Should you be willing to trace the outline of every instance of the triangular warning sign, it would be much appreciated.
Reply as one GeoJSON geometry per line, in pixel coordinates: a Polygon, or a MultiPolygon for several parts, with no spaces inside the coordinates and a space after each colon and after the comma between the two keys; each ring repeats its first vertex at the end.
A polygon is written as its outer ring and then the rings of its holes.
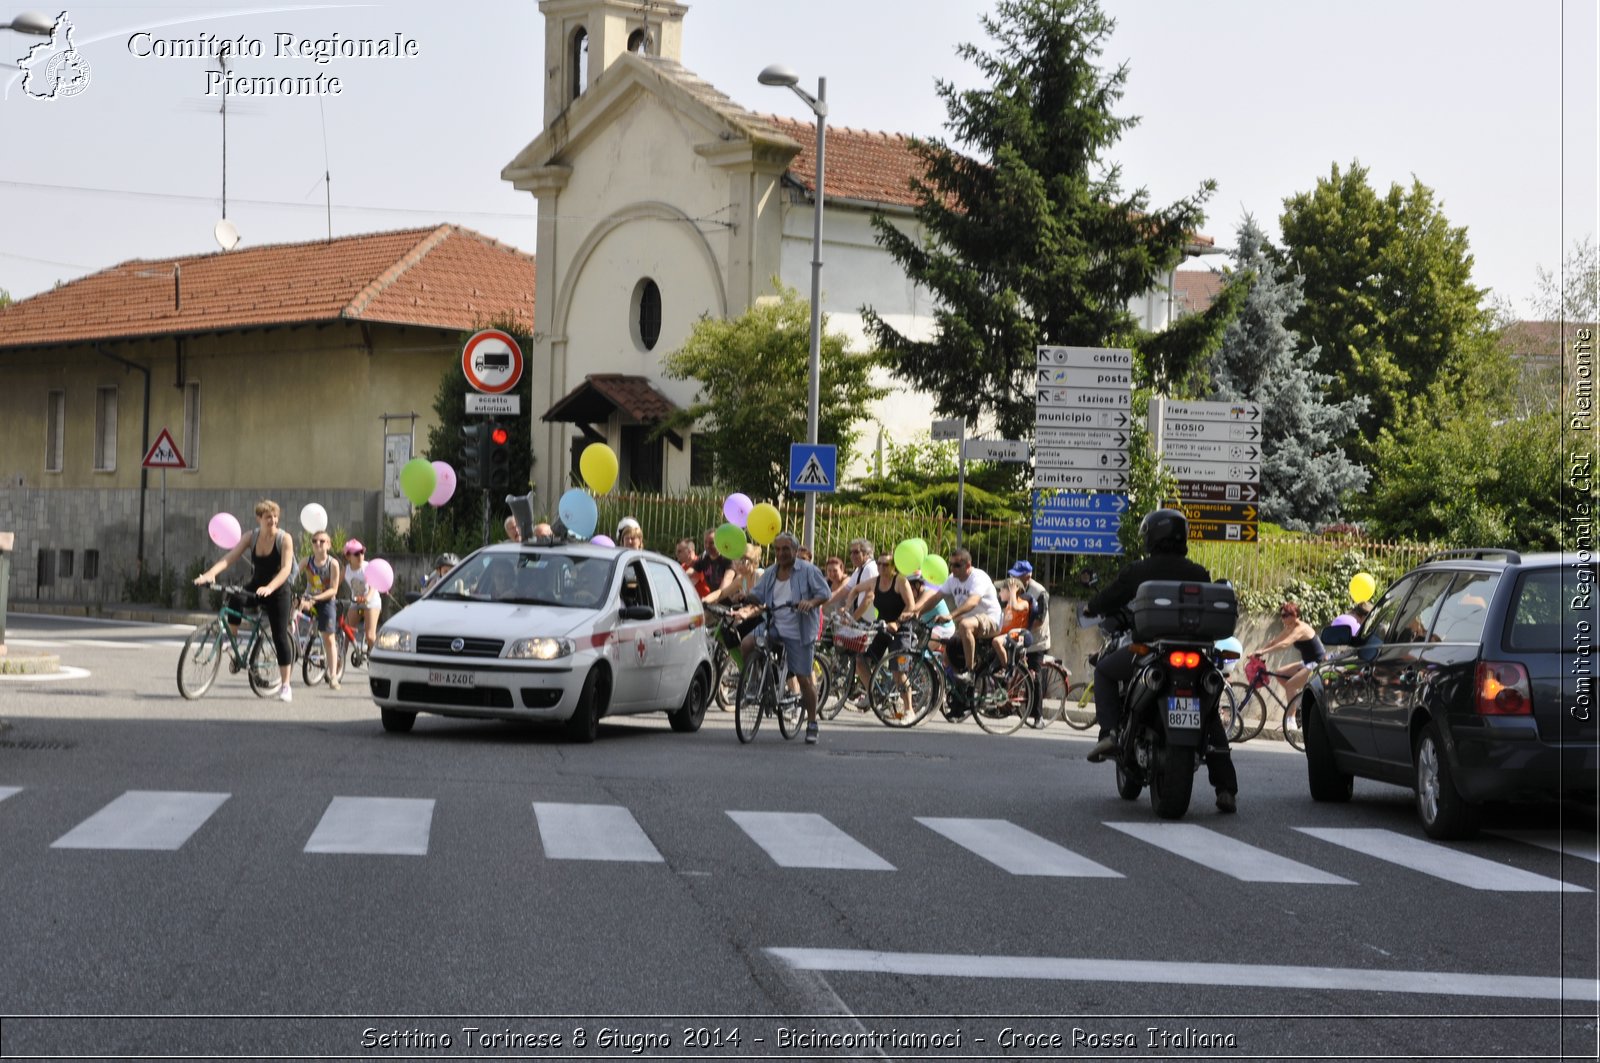
{"type": "Polygon", "coordinates": [[[168,430],[162,429],[158,437],[142,461],[142,468],[166,468],[185,469],[187,465],[177,448],[168,430]]]}
{"type": "Polygon", "coordinates": [[[795,481],[799,485],[827,487],[831,485],[827,474],[819,460],[817,454],[812,453],[795,481]]]}

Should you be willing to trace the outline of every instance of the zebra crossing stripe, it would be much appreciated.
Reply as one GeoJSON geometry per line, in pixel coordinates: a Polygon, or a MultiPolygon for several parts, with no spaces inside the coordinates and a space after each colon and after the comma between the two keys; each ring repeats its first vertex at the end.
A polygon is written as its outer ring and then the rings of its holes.
{"type": "Polygon", "coordinates": [[[1121,874],[1005,820],[991,819],[917,817],[918,822],[1013,875],[1075,877],[1122,878],[1121,874]]]}
{"type": "Polygon", "coordinates": [[[223,793],[127,791],[53,843],[51,848],[76,849],[143,850],[177,851],[231,795],[223,793]]]}
{"type": "Polygon", "coordinates": [[[1590,892],[1582,887],[1499,864],[1434,843],[1387,830],[1370,828],[1314,828],[1296,827],[1298,831],[1327,842],[1394,864],[1473,889],[1521,892],[1590,892]]]}
{"type": "Polygon", "coordinates": [[[1351,881],[1248,844],[1216,831],[1190,824],[1164,823],[1111,822],[1106,825],[1125,834],[1209,868],[1246,882],[1353,885],[1351,881]]]}
{"type": "Polygon", "coordinates": [[[21,792],[21,787],[12,787],[0,786],[0,801],[4,801],[7,798],[21,792]]]}
{"type": "Polygon", "coordinates": [[[630,812],[622,806],[534,802],[533,807],[545,855],[550,859],[664,863],[663,857],[630,812]]]}
{"type": "Polygon", "coordinates": [[[781,867],[847,870],[896,870],[893,866],[818,814],[744,811],[727,811],[727,815],[781,867]]]}
{"type": "Polygon", "coordinates": [[[1560,832],[1553,830],[1496,830],[1489,833],[1595,863],[1600,863],[1600,842],[1593,836],[1576,836],[1571,832],[1564,836],[1560,832]]]}
{"type": "Polygon", "coordinates": [[[427,856],[435,800],[429,799],[336,796],[332,800],[304,848],[306,853],[427,856]]]}

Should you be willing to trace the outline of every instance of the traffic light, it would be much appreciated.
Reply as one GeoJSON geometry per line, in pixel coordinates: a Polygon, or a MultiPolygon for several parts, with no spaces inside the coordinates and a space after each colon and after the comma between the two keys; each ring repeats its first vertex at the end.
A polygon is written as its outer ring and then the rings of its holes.
{"type": "Polygon", "coordinates": [[[471,489],[484,487],[485,453],[489,424],[474,424],[465,426],[460,429],[461,443],[457,458],[457,468],[460,481],[471,489]]]}
{"type": "Polygon", "coordinates": [[[498,492],[508,489],[510,485],[510,439],[509,428],[502,423],[491,421],[486,424],[485,454],[482,473],[484,485],[492,491],[498,492]]]}

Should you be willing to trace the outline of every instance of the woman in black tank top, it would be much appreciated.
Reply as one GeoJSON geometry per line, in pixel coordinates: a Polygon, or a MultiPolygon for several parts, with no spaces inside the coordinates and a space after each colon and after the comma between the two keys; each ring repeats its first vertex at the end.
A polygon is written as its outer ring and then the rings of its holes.
{"type": "MultiPolygon", "coordinates": [[[[1259,656],[1292,646],[1300,655],[1300,665],[1291,677],[1281,681],[1285,702],[1293,709],[1298,707],[1295,699],[1309,680],[1315,668],[1327,655],[1316,630],[1301,617],[1298,603],[1286,600],[1277,613],[1283,625],[1277,638],[1256,651],[1259,656]]],[[[1291,720],[1295,714],[1291,711],[1287,715],[1291,720]]]]}
{"type": "Polygon", "coordinates": [[[286,702],[291,700],[290,678],[294,653],[291,628],[292,598],[289,585],[294,571],[293,537],[279,528],[280,506],[269,500],[264,500],[255,507],[258,529],[241,537],[239,541],[223,558],[195,579],[197,586],[211,583],[218,574],[250,550],[253,574],[245,586],[256,593],[268,617],[281,678],[279,699],[286,702]]]}
{"type": "MultiPolygon", "coordinates": [[[[878,574],[870,598],[864,595],[855,615],[858,620],[864,618],[869,607],[876,610],[877,619],[890,625],[890,629],[877,634],[865,653],[858,655],[856,663],[857,675],[863,690],[867,690],[870,680],[870,670],[893,642],[902,616],[913,599],[908,580],[895,568],[892,556],[886,554],[878,558],[878,574]]],[[[858,704],[858,708],[866,708],[866,704],[858,704]]]]}

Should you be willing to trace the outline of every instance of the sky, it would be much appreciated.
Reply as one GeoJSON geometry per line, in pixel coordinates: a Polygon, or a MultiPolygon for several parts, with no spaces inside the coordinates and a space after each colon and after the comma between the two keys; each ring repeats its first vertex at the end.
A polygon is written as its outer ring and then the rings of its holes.
{"type": "MultiPolygon", "coordinates": [[[[377,0],[362,4],[215,4],[71,3],[74,43],[89,68],[88,84],[75,96],[40,101],[25,94],[15,65],[40,38],[0,29],[0,110],[0,285],[18,299],[126,260],[213,252],[223,184],[221,96],[206,94],[215,59],[150,54],[155,42],[203,35],[260,40],[263,54],[230,62],[237,75],[339,77],[340,95],[228,98],[226,212],[246,246],[322,238],[328,232],[324,175],[331,174],[332,232],[339,235],[457,222],[531,252],[536,244],[535,200],[499,179],[500,169],[541,130],[543,19],[534,0],[377,0]],[[280,33],[294,40],[384,37],[415,41],[413,56],[332,60],[276,56],[280,33]]],[[[1337,5],[1259,0],[1102,0],[1117,25],[1101,61],[1129,67],[1120,113],[1141,118],[1113,151],[1126,187],[1147,187],[1155,204],[1171,203],[1215,179],[1204,232],[1226,247],[1247,211],[1276,238],[1284,198],[1312,189],[1333,165],[1360,161],[1379,190],[1416,178],[1433,189],[1447,219],[1468,229],[1476,282],[1526,314],[1539,267],[1554,268],[1574,242],[1597,233],[1598,7],[1595,0],[1347,0],[1337,5]]],[[[832,125],[942,136],[945,111],[934,82],[978,86],[978,72],[955,53],[962,41],[988,46],[979,21],[990,0],[690,0],[684,31],[684,64],[748,108],[810,119],[800,99],[755,81],[767,63],[787,63],[808,87],[825,76],[832,125]]],[[[0,21],[28,9],[11,0],[0,21]]]]}

